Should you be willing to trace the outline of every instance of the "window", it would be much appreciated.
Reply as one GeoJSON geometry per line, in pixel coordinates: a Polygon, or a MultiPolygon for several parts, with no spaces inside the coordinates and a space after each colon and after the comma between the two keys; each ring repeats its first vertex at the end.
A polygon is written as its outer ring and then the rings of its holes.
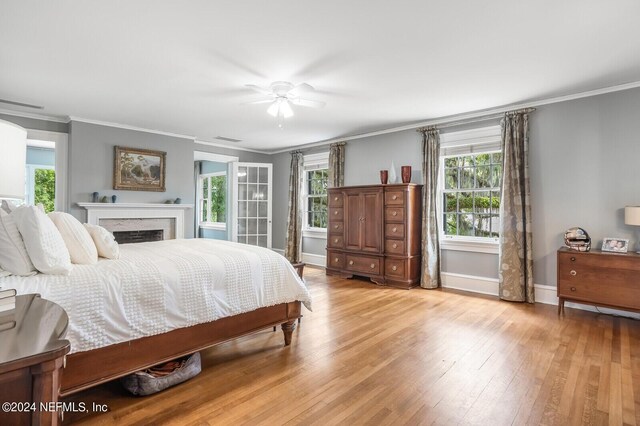
{"type": "Polygon", "coordinates": [[[500,126],[493,126],[486,128],[443,134],[441,145],[441,203],[442,233],[443,249],[449,249],[471,251],[497,252],[497,240],[499,236],[500,218],[500,205],[502,169],[502,154],[500,148],[500,126]]]}
{"type": "Polygon", "coordinates": [[[56,180],[56,174],[53,166],[27,164],[26,169],[25,192],[25,202],[29,205],[43,204],[46,213],[51,212],[55,210],[56,180]]]}
{"type": "Polygon", "coordinates": [[[328,219],[327,206],[328,166],[328,151],[327,153],[313,154],[304,156],[304,220],[303,232],[305,237],[325,237],[328,219]]]}
{"type": "Polygon", "coordinates": [[[199,190],[200,198],[199,217],[200,225],[217,229],[226,229],[227,179],[226,172],[218,172],[214,173],[200,175],[199,190]]]}

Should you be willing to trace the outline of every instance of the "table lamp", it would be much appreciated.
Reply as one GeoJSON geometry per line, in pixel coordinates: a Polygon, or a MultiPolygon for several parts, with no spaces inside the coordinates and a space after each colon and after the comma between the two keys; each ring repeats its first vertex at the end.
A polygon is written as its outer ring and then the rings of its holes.
{"type": "Polygon", "coordinates": [[[18,199],[23,200],[25,196],[26,156],[26,149],[27,133],[25,129],[12,123],[0,119],[0,199],[18,199]]]}
{"type": "MultiPolygon", "coordinates": [[[[640,226],[640,206],[625,206],[625,224],[630,225],[640,226]]],[[[640,240],[637,245],[638,251],[636,252],[640,253],[640,240]]]]}

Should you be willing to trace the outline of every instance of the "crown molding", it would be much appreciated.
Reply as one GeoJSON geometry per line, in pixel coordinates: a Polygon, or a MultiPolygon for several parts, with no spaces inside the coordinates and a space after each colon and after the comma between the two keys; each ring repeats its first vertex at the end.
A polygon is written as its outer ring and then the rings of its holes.
{"type": "Polygon", "coordinates": [[[244,151],[262,154],[267,155],[271,155],[273,152],[247,148],[228,145],[219,143],[200,140],[196,139],[193,143],[204,145],[216,147],[232,150],[244,151]]]}
{"type": "Polygon", "coordinates": [[[195,140],[195,136],[167,132],[155,129],[151,129],[128,125],[123,124],[90,119],[81,117],[73,116],[69,116],[70,121],[74,121],[104,126],[117,128],[136,131],[155,134],[173,137],[186,139],[195,140]]]}
{"type": "Polygon", "coordinates": [[[54,122],[63,123],[67,124],[70,120],[68,116],[62,116],[43,114],[32,113],[5,109],[0,108],[0,114],[40,120],[54,122]]]}
{"type": "Polygon", "coordinates": [[[270,151],[270,154],[277,154],[291,151],[291,149],[307,149],[326,145],[337,142],[353,140],[392,133],[408,130],[413,130],[422,127],[437,125],[441,125],[458,122],[461,124],[468,120],[477,120],[487,118],[496,118],[491,116],[518,109],[527,108],[575,100],[610,93],[632,89],[640,87],[640,80],[635,82],[627,83],[578,93],[507,105],[495,108],[475,111],[449,116],[441,117],[418,123],[384,129],[377,131],[341,137],[292,147],[285,149],[270,151]]]}

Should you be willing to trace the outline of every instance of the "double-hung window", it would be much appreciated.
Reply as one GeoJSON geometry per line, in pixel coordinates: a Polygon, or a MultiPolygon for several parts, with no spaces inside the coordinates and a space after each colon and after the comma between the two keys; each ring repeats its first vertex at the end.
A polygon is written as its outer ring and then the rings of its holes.
{"type": "Polygon", "coordinates": [[[226,215],[227,193],[227,172],[218,172],[200,175],[199,188],[199,218],[200,226],[209,228],[222,230],[226,229],[226,215]]]}
{"type": "Polygon", "coordinates": [[[305,237],[325,237],[328,219],[327,208],[328,161],[328,152],[323,153],[304,155],[304,183],[303,198],[304,212],[303,233],[305,237]]]}
{"type": "Polygon", "coordinates": [[[440,189],[441,238],[443,249],[497,253],[497,246],[499,235],[502,168],[502,157],[499,126],[489,127],[445,134],[441,135],[440,189]]]}

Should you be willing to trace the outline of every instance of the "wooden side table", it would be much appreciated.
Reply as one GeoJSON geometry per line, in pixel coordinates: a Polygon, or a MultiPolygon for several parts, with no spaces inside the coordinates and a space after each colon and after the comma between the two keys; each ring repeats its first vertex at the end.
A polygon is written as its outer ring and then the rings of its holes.
{"type": "Polygon", "coordinates": [[[59,421],[59,412],[56,407],[60,386],[60,376],[65,356],[70,350],[70,343],[64,339],[68,325],[68,316],[60,306],[35,294],[17,296],[15,309],[11,314],[3,313],[0,319],[6,329],[0,332],[0,403],[9,403],[10,410],[0,409],[0,425],[57,425],[59,421]],[[24,404],[29,403],[28,409],[24,404]]]}

